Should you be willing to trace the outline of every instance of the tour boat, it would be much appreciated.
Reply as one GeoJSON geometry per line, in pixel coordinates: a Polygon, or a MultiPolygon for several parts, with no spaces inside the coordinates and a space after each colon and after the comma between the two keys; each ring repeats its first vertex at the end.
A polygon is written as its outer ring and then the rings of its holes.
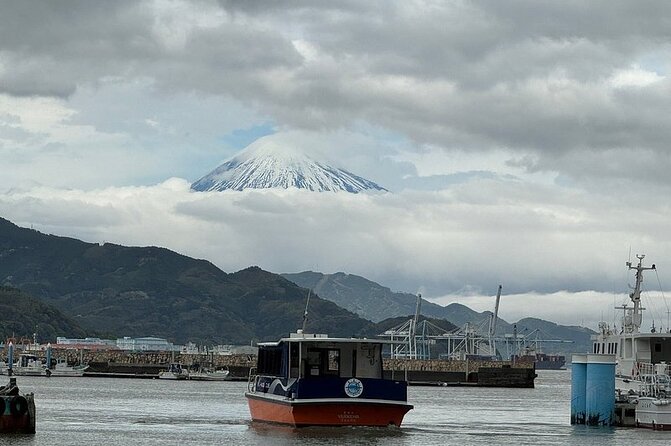
{"type": "Polygon", "coordinates": [[[400,426],[404,416],[413,406],[407,403],[407,381],[383,378],[382,346],[390,341],[350,338],[333,338],[320,334],[304,334],[301,329],[287,338],[283,338],[276,342],[260,343],[257,367],[250,372],[246,396],[253,421],[269,422],[297,427],[310,426],[400,426]]]}

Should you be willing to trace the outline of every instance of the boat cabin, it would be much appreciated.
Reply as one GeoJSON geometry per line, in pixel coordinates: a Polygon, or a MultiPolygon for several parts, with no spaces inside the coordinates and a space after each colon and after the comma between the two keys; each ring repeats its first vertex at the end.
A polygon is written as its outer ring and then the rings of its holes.
{"type": "Polygon", "coordinates": [[[333,425],[384,426],[391,425],[400,426],[403,417],[412,407],[407,401],[407,382],[383,379],[382,347],[391,341],[345,338],[330,338],[326,335],[304,333],[300,331],[276,342],[259,344],[257,369],[251,372],[246,395],[253,420],[271,422],[296,426],[333,425]]]}
{"type": "Polygon", "coordinates": [[[292,379],[323,378],[328,377],[349,378],[353,377],[364,378],[382,379],[382,341],[372,340],[333,338],[320,334],[312,334],[292,333],[291,338],[284,338],[277,342],[259,344],[257,372],[260,375],[292,379]]]}
{"type": "Polygon", "coordinates": [[[22,354],[19,356],[18,367],[25,367],[23,368],[41,366],[42,362],[36,355],[30,354],[22,354]]]}

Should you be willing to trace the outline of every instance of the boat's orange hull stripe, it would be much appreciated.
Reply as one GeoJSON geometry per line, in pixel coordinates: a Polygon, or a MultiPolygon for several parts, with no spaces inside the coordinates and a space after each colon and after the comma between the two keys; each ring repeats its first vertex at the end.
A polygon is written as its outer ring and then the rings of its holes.
{"type": "Polygon", "coordinates": [[[284,424],[294,426],[328,425],[335,426],[339,425],[356,426],[386,426],[390,425],[400,426],[404,416],[413,406],[402,404],[369,404],[340,402],[336,403],[322,403],[293,405],[249,397],[248,402],[252,420],[284,424]]]}

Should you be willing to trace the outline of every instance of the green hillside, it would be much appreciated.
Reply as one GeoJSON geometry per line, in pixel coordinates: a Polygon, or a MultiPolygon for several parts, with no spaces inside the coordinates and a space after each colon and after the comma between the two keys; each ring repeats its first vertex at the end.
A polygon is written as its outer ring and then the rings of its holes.
{"type": "MultiPolygon", "coordinates": [[[[46,235],[30,229],[20,228],[6,220],[0,219],[0,283],[18,288],[54,306],[77,321],[83,329],[107,333],[116,336],[160,336],[179,343],[190,341],[201,343],[247,343],[251,341],[274,340],[300,328],[308,291],[281,277],[254,267],[232,274],[225,273],[209,262],[190,258],[163,248],[151,247],[127,247],[111,244],[97,245],[69,238],[46,235]]],[[[308,330],[342,336],[351,336],[368,327],[370,322],[312,294],[308,330]]]]}
{"type": "Polygon", "coordinates": [[[87,334],[78,324],[55,308],[28,295],[15,288],[0,285],[0,339],[4,340],[11,337],[16,339],[25,338],[32,339],[33,333],[37,333],[40,341],[54,341],[57,336],[78,337],[83,337],[87,334]]]}

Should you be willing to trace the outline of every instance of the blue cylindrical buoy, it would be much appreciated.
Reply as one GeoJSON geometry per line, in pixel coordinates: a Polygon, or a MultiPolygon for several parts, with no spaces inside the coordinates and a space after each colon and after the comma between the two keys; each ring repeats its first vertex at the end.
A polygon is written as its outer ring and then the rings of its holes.
{"type": "Polygon", "coordinates": [[[572,354],[571,371],[572,378],[571,383],[571,424],[585,424],[586,420],[586,384],[587,362],[587,354],[572,354]]]}
{"type": "Polygon", "coordinates": [[[14,346],[12,342],[10,340],[8,347],[7,364],[9,377],[10,375],[11,377],[13,368],[14,352],[14,346]]]}
{"type": "Polygon", "coordinates": [[[586,367],[585,424],[592,426],[611,426],[615,424],[615,355],[588,354],[586,367]]]}
{"type": "Polygon", "coordinates": [[[52,347],[50,343],[47,345],[46,352],[46,366],[47,370],[50,370],[51,368],[52,354],[52,347]]]}

